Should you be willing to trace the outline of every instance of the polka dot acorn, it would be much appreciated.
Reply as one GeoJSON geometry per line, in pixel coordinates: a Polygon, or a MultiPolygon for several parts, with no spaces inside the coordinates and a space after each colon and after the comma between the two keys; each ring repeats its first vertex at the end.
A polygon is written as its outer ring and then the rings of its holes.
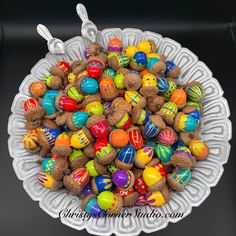
{"type": "Polygon", "coordinates": [[[88,170],[83,167],[79,167],[68,175],[65,175],[63,181],[64,185],[68,191],[73,193],[77,195],[79,195],[82,191],[85,186],[89,183],[90,177],[88,170]]]}
{"type": "Polygon", "coordinates": [[[171,188],[172,189],[178,191],[184,191],[184,189],[185,185],[189,183],[192,177],[192,173],[191,173],[190,169],[182,169],[176,168],[172,173],[167,175],[167,180],[168,184],[171,188]]]}
{"type": "Polygon", "coordinates": [[[48,173],[41,171],[40,171],[37,176],[38,183],[43,186],[53,191],[57,191],[59,189],[63,186],[63,182],[61,181],[56,180],[48,173]]]}
{"type": "Polygon", "coordinates": [[[170,161],[171,157],[174,153],[173,148],[172,150],[171,146],[165,145],[160,143],[159,142],[155,148],[155,152],[157,156],[161,161],[164,166],[170,164],[171,164],[170,161]]]}
{"type": "Polygon", "coordinates": [[[29,130],[23,137],[22,139],[24,146],[26,150],[32,153],[38,153],[40,151],[41,147],[39,143],[38,134],[39,133],[38,130],[29,130]]]}
{"type": "Polygon", "coordinates": [[[114,184],[119,188],[125,191],[127,191],[133,187],[135,179],[135,177],[132,171],[128,170],[117,170],[113,175],[112,179],[114,184]]]}
{"type": "Polygon", "coordinates": [[[87,128],[89,128],[91,132],[94,136],[95,138],[102,139],[106,139],[108,136],[110,129],[106,119],[104,115],[93,115],[89,117],[86,123],[87,128]]]}
{"type": "Polygon", "coordinates": [[[194,166],[195,162],[195,158],[192,156],[190,151],[189,148],[188,148],[184,146],[180,146],[182,147],[178,147],[175,151],[173,156],[172,154],[171,161],[172,165],[174,165],[176,167],[183,169],[190,169],[194,166]]]}
{"type": "Polygon", "coordinates": [[[146,39],[148,40],[143,40],[139,42],[137,46],[138,50],[142,51],[143,52],[148,55],[148,54],[153,53],[155,53],[157,49],[156,48],[155,42],[152,40],[146,39]]]}
{"type": "Polygon", "coordinates": [[[134,106],[138,105],[142,107],[145,107],[147,103],[147,100],[143,97],[136,91],[125,91],[125,99],[128,103],[134,107],[134,106]]]}
{"type": "Polygon", "coordinates": [[[122,97],[118,97],[114,99],[111,104],[111,109],[115,109],[113,108],[118,107],[125,109],[124,110],[130,114],[132,111],[132,106],[122,97]]]}
{"type": "Polygon", "coordinates": [[[74,170],[85,165],[88,161],[88,157],[84,155],[83,151],[81,150],[79,150],[73,149],[70,155],[69,156],[69,161],[70,167],[73,171],[74,170]]]}
{"type": "Polygon", "coordinates": [[[165,204],[166,203],[168,203],[170,199],[170,193],[167,186],[165,184],[162,189],[158,191],[152,192],[147,193],[146,198],[146,203],[151,206],[155,206],[159,207],[165,204]]]}
{"type": "Polygon", "coordinates": [[[143,125],[144,125],[148,122],[150,115],[151,114],[147,111],[138,106],[136,106],[133,108],[132,115],[132,124],[143,125]]]}
{"type": "Polygon", "coordinates": [[[86,211],[86,212],[90,214],[94,217],[101,217],[105,215],[105,211],[104,211],[100,208],[98,204],[96,195],[92,193],[88,195],[83,199],[82,198],[81,205],[81,209],[86,211]]]}
{"type": "Polygon", "coordinates": [[[84,126],[80,129],[80,130],[73,133],[71,137],[71,147],[78,149],[84,148],[85,147],[90,144],[90,143],[94,141],[94,139],[92,135],[88,129],[84,126]]]}
{"type": "Polygon", "coordinates": [[[179,109],[183,109],[181,108],[185,107],[187,98],[186,93],[182,88],[178,89],[177,89],[173,91],[170,98],[171,102],[173,102],[177,105],[179,109]]]}
{"type": "Polygon", "coordinates": [[[180,112],[176,115],[174,123],[174,128],[177,132],[182,131],[193,131],[197,128],[198,124],[197,120],[192,117],[192,116],[184,114],[183,112],[180,112]]]}
{"type": "Polygon", "coordinates": [[[110,214],[115,213],[119,213],[121,210],[123,206],[123,199],[119,194],[110,192],[111,191],[103,191],[97,196],[98,202],[99,207],[104,210],[105,210],[110,214]]]}
{"type": "Polygon", "coordinates": [[[176,133],[171,127],[167,126],[167,127],[161,130],[159,134],[157,139],[158,141],[159,142],[163,144],[171,146],[173,144],[177,141],[177,135],[176,133]]]}
{"type": "Polygon", "coordinates": [[[65,89],[64,90],[65,95],[73,99],[78,103],[82,102],[84,98],[84,95],[78,91],[74,83],[67,85],[65,89]]]}
{"type": "Polygon", "coordinates": [[[140,74],[136,71],[132,70],[127,73],[126,74],[124,79],[124,83],[125,87],[128,91],[135,91],[139,89],[140,88],[142,84],[142,80],[140,74]]]}
{"type": "Polygon", "coordinates": [[[180,73],[180,68],[177,66],[176,65],[173,61],[167,60],[166,63],[166,69],[165,74],[169,77],[173,77],[171,78],[177,79],[179,77],[180,73]]]}
{"type": "Polygon", "coordinates": [[[125,89],[125,85],[124,81],[126,74],[130,71],[126,68],[121,68],[117,70],[116,73],[115,77],[113,78],[115,85],[117,89],[125,89]]]}
{"type": "Polygon", "coordinates": [[[104,175],[108,174],[107,169],[106,167],[98,163],[99,162],[95,159],[88,161],[85,166],[86,168],[89,172],[90,176],[95,177],[97,177],[99,175],[104,175]]]}
{"type": "Polygon", "coordinates": [[[99,140],[97,139],[94,145],[94,149],[96,156],[96,160],[97,160],[99,164],[104,165],[110,164],[115,158],[116,156],[116,151],[108,141],[104,140],[99,140]]]}
{"type": "Polygon", "coordinates": [[[24,116],[27,121],[34,121],[43,117],[45,113],[45,109],[44,108],[40,106],[40,104],[37,100],[33,98],[28,98],[24,103],[24,116]]]}
{"type": "Polygon", "coordinates": [[[152,115],[149,117],[149,121],[146,124],[144,128],[144,135],[148,138],[152,138],[157,136],[161,130],[165,128],[166,126],[164,122],[160,116],[156,115],[152,115]]]}
{"type": "Polygon", "coordinates": [[[135,156],[136,152],[133,146],[131,145],[127,145],[121,149],[118,154],[118,156],[115,160],[115,165],[119,168],[124,170],[128,170],[132,168],[133,167],[133,163],[135,156]]]}
{"type": "Polygon", "coordinates": [[[109,66],[110,67],[116,71],[121,68],[127,67],[130,62],[130,58],[125,55],[114,53],[109,53],[107,57],[108,58],[108,62],[109,66]]]}
{"type": "Polygon", "coordinates": [[[170,98],[172,94],[177,88],[176,82],[175,82],[171,80],[168,81],[169,85],[169,86],[166,92],[163,93],[163,94],[166,98],[170,98]]]}
{"type": "Polygon", "coordinates": [[[137,150],[142,148],[144,144],[144,141],[139,128],[135,126],[131,126],[127,131],[129,135],[129,140],[131,145],[137,150]]]}
{"type": "Polygon", "coordinates": [[[185,86],[185,90],[187,95],[187,98],[191,101],[199,103],[201,103],[205,97],[206,93],[202,85],[198,82],[192,82],[190,83],[185,86]]]}
{"type": "Polygon", "coordinates": [[[144,181],[142,174],[142,171],[137,171],[137,170],[134,172],[136,177],[135,180],[134,184],[134,188],[139,194],[140,195],[146,195],[146,194],[148,190],[148,188],[145,182],[144,181]]]}
{"type": "Polygon", "coordinates": [[[145,168],[145,165],[149,163],[152,159],[154,154],[154,152],[153,148],[149,147],[145,147],[143,148],[138,150],[136,153],[134,161],[135,166],[139,168],[145,168]]]}
{"type": "Polygon", "coordinates": [[[88,76],[92,78],[98,79],[101,75],[105,67],[105,63],[98,57],[90,57],[88,61],[87,70],[88,72],[88,76]]]}
{"type": "Polygon", "coordinates": [[[157,95],[158,91],[157,82],[156,80],[156,76],[150,73],[149,73],[145,75],[144,75],[142,79],[142,87],[140,88],[140,92],[143,96],[150,97],[156,95],[157,95]]]}
{"type": "Polygon", "coordinates": [[[189,148],[193,156],[196,157],[197,160],[200,161],[206,160],[207,156],[209,155],[209,151],[208,147],[203,141],[197,140],[192,140],[189,144],[189,148]]]}
{"type": "Polygon", "coordinates": [[[129,143],[129,136],[127,132],[125,130],[121,129],[116,129],[112,131],[111,131],[109,135],[109,141],[112,145],[113,147],[117,148],[121,148],[125,146],[129,143]]]}
{"type": "Polygon", "coordinates": [[[36,82],[32,82],[29,88],[29,93],[33,96],[37,98],[37,97],[41,97],[46,93],[47,89],[47,87],[43,81],[34,81],[36,82]]]}
{"type": "Polygon", "coordinates": [[[138,196],[139,196],[137,192],[132,188],[130,188],[130,189],[126,191],[122,189],[118,188],[115,189],[116,193],[118,193],[121,197],[122,195],[123,201],[123,206],[134,206],[137,201],[138,196]]]}
{"type": "Polygon", "coordinates": [[[86,112],[90,114],[98,115],[103,114],[104,110],[103,105],[101,103],[101,96],[98,94],[94,94],[92,95],[86,96],[86,97],[82,103],[83,106],[85,111],[86,112]]]}
{"type": "Polygon", "coordinates": [[[151,73],[157,76],[159,75],[157,74],[162,74],[164,73],[166,69],[166,65],[164,61],[163,61],[161,56],[156,53],[152,53],[147,55],[147,68],[150,72],[151,73]]]}
{"type": "Polygon", "coordinates": [[[97,195],[102,192],[105,191],[111,191],[113,183],[111,177],[108,175],[99,175],[95,177],[92,180],[91,184],[93,192],[97,195]]]}
{"type": "Polygon", "coordinates": [[[131,59],[130,66],[133,70],[140,71],[142,71],[146,66],[147,61],[147,57],[145,53],[141,51],[139,51],[135,53],[131,59]]]}
{"type": "Polygon", "coordinates": [[[69,63],[68,63],[64,61],[59,61],[61,62],[58,62],[53,66],[49,69],[51,70],[49,70],[52,75],[58,76],[62,78],[63,79],[67,76],[70,71],[70,67],[69,63]]]}
{"type": "Polygon", "coordinates": [[[167,102],[165,103],[164,103],[160,110],[155,114],[157,114],[161,116],[162,118],[166,123],[166,124],[171,125],[173,124],[175,116],[177,115],[178,109],[177,105],[175,103],[171,102],[167,102]]]}

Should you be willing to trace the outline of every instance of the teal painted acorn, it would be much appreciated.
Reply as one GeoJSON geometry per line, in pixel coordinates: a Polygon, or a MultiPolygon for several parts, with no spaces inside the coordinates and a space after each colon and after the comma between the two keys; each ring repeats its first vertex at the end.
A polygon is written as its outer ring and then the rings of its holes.
{"type": "Polygon", "coordinates": [[[155,147],[155,152],[157,156],[162,162],[164,164],[169,162],[171,157],[173,154],[174,153],[171,147],[172,146],[168,146],[160,143],[155,147]]]}
{"type": "Polygon", "coordinates": [[[189,115],[184,114],[183,112],[180,112],[176,115],[174,123],[174,128],[177,132],[182,131],[192,131],[196,130],[196,129],[198,125],[198,121],[193,117],[189,115]]]}

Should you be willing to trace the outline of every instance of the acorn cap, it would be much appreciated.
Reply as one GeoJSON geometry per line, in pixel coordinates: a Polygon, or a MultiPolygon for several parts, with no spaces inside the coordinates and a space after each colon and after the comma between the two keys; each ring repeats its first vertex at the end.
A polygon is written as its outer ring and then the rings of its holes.
{"type": "Polygon", "coordinates": [[[180,131],[178,127],[178,126],[181,116],[181,115],[185,114],[182,112],[178,112],[174,120],[174,122],[173,126],[175,131],[179,132],[180,131]]]}
{"type": "Polygon", "coordinates": [[[126,130],[128,133],[133,130],[136,130],[140,132],[140,131],[139,127],[133,125],[128,129],[126,130]]]}
{"type": "Polygon", "coordinates": [[[98,94],[93,94],[85,97],[85,98],[82,103],[83,107],[84,107],[88,104],[92,102],[99,101],[97,102],[101,102],[101,98],[100,94],[96,93],[98,94]]]}
{"type": "Polygon", "coordinates": [[[135,106],[133,109],[132,114],[132,122],[133,124],[137,123],[138,119],[139,120],[141,113],[143,109],[139,106],[135,106]]]}
{"type": "Polygon", "coordinates": [[[186,93],[187,93],[187,92],[190,86],[191,87],[193,85],[198,85],[202,87],[202,84],[199,82],[194,81],[192,82],[191,82],[187,84],[186,84],[184,88],[186,93]]]}
{"type": "Polygon", "coordinates": [[[65,111],[63,112],[58,114],[55,120],[56,124],[60,126],[65,124],[70,113],[70,112],[65,111]]]}
{"type": "Polygon", "coordinates": [[[129,174],[130,178],[130,182],[129,185],[125,188],[120,188],[121,190],[126,191],[130,190],[134,185],[135,180],[135,176],[133,172],[131,170],[127,170],[125,171],[129,174]]]}
{"type": "Polygon", "coordinates": [[[134,192],[129,194],[125,197],[123,199],[123,206],[134,206],[136,202],[139,195],[136,191],[134,192]]]}
{"type": "Polygon", "coordinates": [[[127,73],[124,79],[124,84],[127,90],[131,91],[135,91],[139,89],[140,88],[142,84],[142,80],[139,74],[135,73],[131,71],[132,72],[127,73]]]}
{"type": "Polygon", "coordinates": [[[89,160],[87,156],[83,155],[84,156],[79,156],[74,159],[74,160],[70,162],[70,166],[72,170],[75,170],[80,167],[85,166],[88,161],[89,160]]]}
{"type": "Polygon", "coordinates": [[[38,139],[40,146],[43,146],[41,147],[45,148],[49,150],[51,150],[52,147],[51,146],[48,141],[48,140],[43,131],[41,131],[41,133],[40,131],[38,135],[38,139]]]}
{"type": "Polygon", "coordinates": [[[45,112],[45,109],[44,108],[40,106],[38,106],[34,107],[29,109],[30,110],[24,111],[24,116],[27,121],[34,121],[40,119],[44,116],[45,112]]]}
{"type": "Polygon", "coordinates": [[[182,186],[176,181],[172,178],[171,174],[168,174],[167,177],[167,182],[171,189],[178,191],[184,191],[184,187],[182,186]]]}
{"type": "Polygon", "coordinates": [[[147,102],[147,108],[152,112],[156,112],[163,106],[164,102],[164,98],[162,96],[154,95],[156,96],[148,97],[147,102]]]}
{"type": "MultiPolygon", "coordinates": [[[[115,108],[115,104],[120,100],[124,100],[125,101],[123,97],[116,97],[111,103],[111,109],[114,109],[115,108]]],[[[130,105],[131,106],[128,105],[129,108],[130,106],[130,109],[125,109],[123,106],[124,110],[125,110],[129,113],[133,112],[132,111],[132,106],[130,105]]]]}
{"type": "Polygon", "coordinates": [[[142,177],[143,171],[142,169],[134,169],[133,173],[134,173],[136,179],[140,177],[141,175],[142,177]]]}
{"type": "Polygon", "coordinates": [[[166,65],[164,61],[163,63],[162,59],[161,61],[154,63],[150,69],[149,68],[150,73],[151,73],[157,76],[157,75],[162,74],[164,73],[166,69],[166,65]]]}
{"type": "Polygon", "coordinates": [[[95,158],[98,163],[102,165],[107,165],[111,163],[115,158],[117,154],[116,150],[113,148],[112,149],[109,153],[108,153],[105,155],[100,159],[96,157],[95,158]]]}
{"type": "Polygon", "coordinates": [[[128,163],[130,164],[126,163],[125,163],[121,161],[117,158],[115,160],[115,164],[119,169],[124,170],[129,170],[133,167],[133,163],[128,163]]]}
{"type": "Polygon", "coordinates": [[[95,181],[95,177],[93,177],[91,181],[91,186],[92,190],[94,193],[94,194],[98,195],[99,194],[97,186],[95,181]]]}
{"type": "Polygon", "coordinates": [[[52,77],[50,81],[50,87],[51,89],[55,89],[56,90],[61,88],[62,86],[62,78],[58,76],[54,76],[56,75],[52,76],[52,77]]]}
{"type": "Polygon", "coordinates": [[[110,67],[116,71],[120,68],[118,60],[116,55],[115,54],[113,55],[112,56],[108,58],[108,63],[109,67],[110,67]]]}
{"type": "Polygon", "coordinates": [[[83,149],[84,154],[88,157],[91,158],[95,158],[96,156],[94,150],[94,146],[93,148],[94,144],[92,143],[89,144],[85,147],[83,149]]]}
{"type": "Polygon", "coordinates": [[[143,108],[146,107],[147,103],[147,101],[145,97],[141,97],[137,104],[135,105],[138,106],[139,106],[143,108]]]}
{"type": "Polygon", "coordinates": [[[180,68],[176,66],[172,69],[172,71],[168,73],[167,72],[167,76],[175,78],[175,79],[179,77],[180,73],[180,68]]]}
{"type": "Polygon", "coordinates": [[[171,125],[173,124],[174,120],[172,117],[167,114],[163,114],[161,111],[157,111],[155,114],[155,115],[159,115],[163,120],[166,124],[171,125]]]}
{"type": "Polygon", "coordinates": [[[107,54],[103,52],[100,52],[97,56],[98,58],[102,60],[105,65],[109,62],[108,61],[107,54]]]}
{"type": "Polygon", "coordinates": [[[42,125],[47,127],[51,129],[56,129],[61,130],[61,128],[53,121],[49,119],[43,119],[42,121],[42,125]]]}
{"type": "Polygon", "coordinates": [[[150,167],[156,164],[160,163],[160,162],[157,158],[153,158],[146,166],[150,167]]]}
{"type": "Polygon", "coordinates": [[[88,61],[86,60],[87,61],[82,61],[82,63],[79,59],[78,61],[76,61],[71,65],[73,65],[72,72],[73,73],[76,75],[77,75],[87,69],[88,61]]]}
{"type": "Polygon", "coordinates": [[[144,86],[146,87],[141,87],[140,90],[140,92],[143,96],[148,97],[155,96],[156,94],[157,96],[158,90],[159,92],[158,87],[154,86],[144,86]]]}
{"type": "Polygon", "coordinates": [[[148,191],[153,192],[158,191],[162,189],[166,182],[166,178],[164,177],[162,177],[158,182],[153,185],[148,187],[148,191]]]}
{"type": "Polygon", "coordinates": [[[165,184],[160,191],[161,191],[161,193],[165,200],[165,203],[168,203],[170,199],[170,192],[167,185],[165,184]]]}
{"type": "Polygon", "coordinates": [[[63,158],[61,158],[57,160],[56,161],[53,167],[52,174],[51,174],[54,179],[58,180],[62,180],[64,176],[64,172],[68,170],[68,165],[67,161],[63,158]]]}
{"type": "Polygon", "coordinates": [[[71,153],[72,149],[70,147],[66,146],[54,146],[51,150],[52,153],[56,155],[58,155],[62,157],[68,157],[71,153]]]}
{"type": "Polygon", "coordinates": [[[58,76],[63,79],[65,78],[65,74],[59,69],[55,66],[52,66],[49,71],[50,73],[51,74],[55,76],[58,76]]]}
{"type": "Polygon", "coordinates": [[[180,133],[180,137],[183,143],[188,146],[191,141],[193,140],[197,140],[199,137],[199,131],[197,128],[196,130],[188,132],[187,131],[181,132],[180,133]]]}
{"type": "Polygon", "coordinates": [[[106,211],[110,214],[115,213],[119,213],[123,207],[123,199],[119,194],[115,193],[115,194],[118,198],[118,204],[116,209],[112,210],[108,210],[106,211]]]}
{"type": "Polygon", "coordinates": [[[171,158],[170,160],[173,166],[177,167],[181,169],[189,169],[193,167],[193,161],[191,157],[187,156],[188,155],[174,153],[171,158]]]}
{"type": "Polygon", "coordinates": [[[83,126],[81,130],[83,130],[83,131],[88,139],[91,141],[89,142],[94,142],[94,139],[91,133],[87,127],[85,126],[83,126]]]}
{"type": "Polygon", "coordinates": [[[145,65],[140,65],[136,64],[133,60],[131,60],[129,65],[131,69],[136,70],[134,71],[139,71],[139,72],[143,70],[145,67],[145,65]]]}
{"type": "Polygon", "coordinates": [[[107,120],[109,125],[113,126],[114,125],[118,123],[122,120],[126,113],[126,112],[123,108],[119,107],[115,107],[113,110],[113,112],[108,116],[107,120]]]}
{"type": "Polygon", "coordinates": [[[93,115],[89,117],[86,123],[87,128],[89,128],[95,124],[101,121],[106,120],[105,116],[101,114],[102,115],[93,115]]]}
{"type": "Polygon", "coordinates": [[[90,44],[89,49],[90,54],[93,56],[97,56],[99,53],[104,51],[104,49],[102,45],[97,42],[93,42],[95,43],[90,44]]]}
{"type": "Polygon", "coordinates": [[[73,193],[77,195],[78,195],[82,192],[83,188],[80,184],[79,186],[78,183],[69,175],[65,175],[63,179],[63,182],[65,187],[68,191],[73,193]]]}
{"type": "Polygon", "coordinates": [[[94,160],[94,167],[98,174],[101,175],[108,175],[107,168],[106,167],[102,165],[97,162],[96,157],[94,160]]]}
{"type": "Polygon", "coordinates": [[[62,181],[60,181],[54,180],[54,181],[50,189],[50,190],[55,191],[56,191],[62,187],[64,185],[62,181]]]}
{"type": "Polygon", "coordinates": [[[149,117],[149,121],[150,119],[155,125],[161,129],[162,129],[166,128],[166,124],[165,123],[161,117],[161,116],[156,115],[152,115],[149,117]]]}
{"type": "Polygon", "coordinates": [[[117,74],[122,74],[126,75],[129,71],[129,69],[125,68],[119,68],[116,73],[117,74]]]}
{"type": "Polygon", "coordinates": [[[85,196],[81,201],[81,205],[80,206],[82,211],[83,209],[84,211],[85,207],[89,201],[90,200],[95,197],[96,197],[96,195],[92,193],[90,194],[85,196]]]}
{"type": "Polygon", "coordinates": [[[46,147],[42,147],[40,150],[39,154],[41,157],[45,157],[46,155],[50,153],[51,146],[50,149],[46,147]]]}
{"type": "Polygon", "coordinates": [[[66,119],[66,124],[71,131],[78,131],[79,129],[79,128],[73,125],[72,121],[72,117],[73,113],[68,112],[66,119]]]}
{"type": "Polygon", "coordinates": [[[25,126],[26,129],[29,130],[33,130],[38,128],[41,127],[42,121],[42,119],[38,119],[34,121],[26,121],[25,126]]]}

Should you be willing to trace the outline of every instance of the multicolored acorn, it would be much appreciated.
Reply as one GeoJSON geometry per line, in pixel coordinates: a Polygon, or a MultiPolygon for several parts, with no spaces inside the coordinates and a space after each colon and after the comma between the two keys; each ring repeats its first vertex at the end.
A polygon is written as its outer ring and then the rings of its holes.
{"type": "Polygon", "coordinates": [[[120,189],[127,191],[133,187],[135,179],[135,177],[132,171],[128,170],[117,170],[113,175],[112,179],[114,184],[120,189]]]}
{"type": "Polygon", "coordinates": [[[108,175],[99,175],[95,177],[92,180],[91,184],[93,192],[97,195],[102,192],[106,191],[110,191],[112,187],[113,183],[111,177],[108,175]]]}
{"type": "Polygon", "coordinates": [[[46,173],[42,171],[40,171],[37,177],[38,181],[39,184],[53,191],[57,191],[59,189],[63,186],[63,182],[61,181],[56,180],[48,173],[46,173]]]}

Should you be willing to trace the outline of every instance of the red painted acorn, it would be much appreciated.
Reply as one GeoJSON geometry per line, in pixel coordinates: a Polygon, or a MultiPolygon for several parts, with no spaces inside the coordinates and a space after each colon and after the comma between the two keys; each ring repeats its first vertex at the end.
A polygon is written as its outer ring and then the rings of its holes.
{"type": "Polygon", "coordinates": [[[97,57],[91,57],[89,60],[87,68],[88,73],[89,77],[95,78],[96,79],[100,77],[102,73],[105,66],[104,62],[100,59],[97,57]]]}

